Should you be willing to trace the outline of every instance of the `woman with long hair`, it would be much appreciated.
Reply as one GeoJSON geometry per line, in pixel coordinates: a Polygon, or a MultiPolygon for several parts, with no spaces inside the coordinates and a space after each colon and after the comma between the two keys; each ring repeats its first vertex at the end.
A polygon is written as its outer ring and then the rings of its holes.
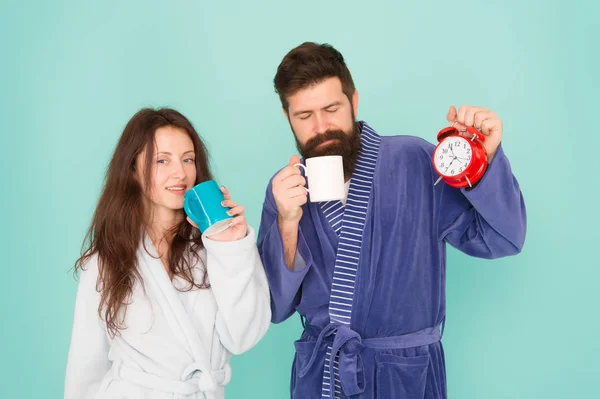
{"type": "Polygon", "coordinates": [[[103,189],[80,257],[75,265],[79,280],[65,384],[65,399],[100,398],[224,398],[224,387],[231,378],[230,357],[251,349],[267,331],[271,317],[269,290],[263,267],[255,243],[255,232],[245,221],[244,208],[233,201],[223,186],[224,204],[232,218],[232,226],[207,238],[185,216],[183,209],[184,193],[195,185],[211,179],[206,148],[191,123],[180,113],[171,109],[142,109],[126,124],[108,168],[103,189]]]}

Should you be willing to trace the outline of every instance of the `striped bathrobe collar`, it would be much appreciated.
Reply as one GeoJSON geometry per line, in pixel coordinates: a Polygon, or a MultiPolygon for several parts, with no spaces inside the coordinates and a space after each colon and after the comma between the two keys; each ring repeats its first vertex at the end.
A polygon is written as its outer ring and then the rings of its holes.
{"type": "MultiPolygon", "coordinates": [[[[345,207],[341,201],[331,201],[320,204],[322,210],[328,222],[339,237],[329,304],[329,314],[331,323],[337,323],[343,325],[350,326],[355,285],[363,234],[373,182],[373,178],[377,162],[381,138],[370,126],[363,122],[359,122],[361,131],[361,147],[355,170],[351,178],[347,201],[345,207]]],[[[341,389],[336,361],[331,355],[332,347],[328,345],[322,390],[322,398],[329,398],[338,397],[341,389]],[[333,367],[329,367],[334,360],[333,367]],[[333,377],[329,370],[333,370],[333,377]],[[332,393],[332,382],[334,389],[332,393]]]]}

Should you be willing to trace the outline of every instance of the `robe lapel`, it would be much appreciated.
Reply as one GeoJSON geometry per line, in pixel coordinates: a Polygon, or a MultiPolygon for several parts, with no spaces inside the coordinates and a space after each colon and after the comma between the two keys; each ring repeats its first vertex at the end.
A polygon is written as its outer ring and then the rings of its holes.
{"type": "MultiPolygon", "coordinates": [[[[339,222],[339,238],[329,304],[329,314],[331,323],[350,326],[351,322],[353,297],[365,223],[368,209],[368,205],[372,187],[372,183],[378,156],[381,137],[365,123],[362,123],[361,136],[361,148],[355,170],[351,180],[345,208],[339,200],[339,205],[331,204],[327,210],[322,209],[333,228],[335,222],[339,222]],[[342,208],[341,213],[338,206],[342,208]]],[[[329,367],[332,361],[331,351],[332,347],[328,346],[323,380],[322,393],[323,398],[338,397],[341,388],[338,371],[337,358],[334,362],[333,369],[329,367]],[[332,392],[331,380],[334,382],[334,392],[332,392]],[[329,370],[333,370],[334,376],[329,375],[329,370]]]]}
{"type": "Polygon", "coordinates": [[[140,272],[145,284],[150,290],[156,302],[160,307],[169,325],[175,336],[192,356],[197,369],[206,373],[210,374],[211,368],[209,362],[209,357],[188,313],[164,267],[151,240],[146,235],[145,242],[145,248],[141,247],[138,252],[138,257],[140,272]]]}
{"type": "Polygon", "coordinates": [[[342,202],[338,200],[333,201],[329,201],[320,203],[320,207],[322,211],[325,216],[328,223],[333,229],[339,238],[339,236],[341,231],[344,212],[344,206],[342,202]]]}

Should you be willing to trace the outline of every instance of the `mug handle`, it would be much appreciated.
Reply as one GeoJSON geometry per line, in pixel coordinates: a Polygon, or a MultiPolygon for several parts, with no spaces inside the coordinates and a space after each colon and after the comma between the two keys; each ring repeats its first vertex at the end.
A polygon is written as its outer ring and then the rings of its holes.
{"type": "MultiPolygon", "coordinates": [[[[293,165],[293,166],[298,167],[302,167],[304,170],[305,175],[308,176],[308,170],[305,165],[301,164],[302,163],[298,163],[293,165]]],[[[308,193],[310,193],[309,189],[305,187],[304,187],[308,193]]]]}

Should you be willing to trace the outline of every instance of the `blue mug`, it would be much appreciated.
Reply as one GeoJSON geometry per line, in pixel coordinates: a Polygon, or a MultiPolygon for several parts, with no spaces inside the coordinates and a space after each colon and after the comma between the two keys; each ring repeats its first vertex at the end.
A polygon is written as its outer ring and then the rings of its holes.
{"type": "Polygon", "coordinates": [[[184,195],[184,210],[187,215],[198,227],[202,233],[208,236],[224,231],[231,226],[232,217],[227,214],[228,208],[222,206],[221,204],[224,198],[219,186],[215,181],[211,180],[199,184],[188,190],[184,195]]]}

